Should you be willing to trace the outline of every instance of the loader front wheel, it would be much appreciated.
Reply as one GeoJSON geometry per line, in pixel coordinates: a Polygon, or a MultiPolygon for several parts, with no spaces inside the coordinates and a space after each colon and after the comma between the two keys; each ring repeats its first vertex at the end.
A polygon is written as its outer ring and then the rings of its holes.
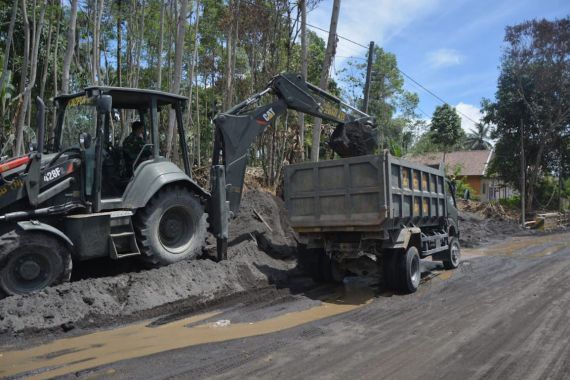
{"type": "Polygon", "coordinates": [[[143,260],[152,266],[168,265],[181,260],[196,258],[201,252],[206,236],[206,214],[198,198],[184,187],[169,187],[159,191],[149,202],[146,206],[137,213],[137,237],[143,260]]]}
{"type": "Polygon", "coordinates": [[[20,231],[14,230],[0,236],[0,288],[8,295],[27,294],[70,280],[72,265],[71,253],[66,245],[61,242],[57,237],[37,231],[20,231]]]}

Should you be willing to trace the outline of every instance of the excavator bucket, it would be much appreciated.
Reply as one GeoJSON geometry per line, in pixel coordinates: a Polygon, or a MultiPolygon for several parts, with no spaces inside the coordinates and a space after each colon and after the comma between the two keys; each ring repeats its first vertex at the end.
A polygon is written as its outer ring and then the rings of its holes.
{"type": "Polygon", "coordinates": [[[371,123],[363,122],[359,120],[355,120],[347,123],[339,124],[333,132],[329,141],[329,145],[341,158],[360,156],[373,154],[378,146],[378,135],[377,130],[371,123]]]}

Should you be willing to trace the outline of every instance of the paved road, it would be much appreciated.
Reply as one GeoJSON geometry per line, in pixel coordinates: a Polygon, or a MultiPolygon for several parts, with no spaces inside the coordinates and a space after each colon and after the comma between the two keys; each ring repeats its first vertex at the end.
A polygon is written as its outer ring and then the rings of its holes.
{"type": "MultiPolygon", "coordinates": [[[[507,379],[570,378],[570,232],[548,236],[519,238],[480,250],[465,250],[463,265],[454,272],[434,270],[427,274],[419,291],[410,296],[393,295],[353,280],[343,288],[319,288],[294,294],[288,289],[267,289],[248,301],[222,310],[182,319],[171,316],[154,323],[101,332],[94,336],[78,337],[76,342],[53,342],[57,346],[31,348],[27,355],[34,355],[36,367],[44,365],[39,358],[48,358],[43,369],[27,372],[42,377],[74,371],[69,377],[91,378],[96,377],[161,379],[166,378],[198,379],[203,378],[318,379],[378,379],[382,378],[405,379],[427,378],[460,379],[466,378],[507,379]]],[[[27,364],[24,351],[19,359],[27,364]]],[[[433,264],[427,261],[425,268],[433,268],[433,264]]]]}

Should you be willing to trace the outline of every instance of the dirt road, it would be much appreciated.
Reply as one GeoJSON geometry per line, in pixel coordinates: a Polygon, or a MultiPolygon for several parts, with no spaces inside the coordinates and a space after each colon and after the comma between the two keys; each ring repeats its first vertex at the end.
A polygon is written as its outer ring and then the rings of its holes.
{"type": "Polygon", "coordinates": [[[482,249],[465,250],[463,263],[459,270],[451,272],[440,270],[437,263],[424,262],[424,282],[416,294],[405,296],[392,294],[367,284],[365,279],[352,279],[339,287],[316,286],[301,277],[284,289],[267,288],[232,304],[199,314],[166,315],[159,319],[38,345],[32,342],[14,347],[0,347],[0,376],[91,378],[95,377],[160,379],[165,378],[260,378],[264,379],[349,378],[379,379],[458,378],[512,379],[531,378],[570,379],[570,232],[555,235],[517,238],[482,249]]]}

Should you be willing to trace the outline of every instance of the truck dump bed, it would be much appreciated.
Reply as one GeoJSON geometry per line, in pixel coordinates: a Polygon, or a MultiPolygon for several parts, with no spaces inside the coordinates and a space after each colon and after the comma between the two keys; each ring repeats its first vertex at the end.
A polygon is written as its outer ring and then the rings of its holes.
{"type": "Polygon", "coordinates": [[[295,230],[299,232],[372,231],[389,230],[413,223],[417,227],[436,225],[447,215],[445,182],[443,168],[437,169],[405,161],[385,153],[381,155],[372,155],[292,165],[285,167],[284,188],[285,201],[291,223],[295,230]]]}

